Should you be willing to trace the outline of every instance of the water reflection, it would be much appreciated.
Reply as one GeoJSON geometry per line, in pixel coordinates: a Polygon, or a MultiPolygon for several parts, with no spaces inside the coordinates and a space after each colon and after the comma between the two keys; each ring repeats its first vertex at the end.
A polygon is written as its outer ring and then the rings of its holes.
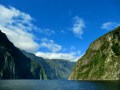
{"type": "Polygon", "coordinates": [[[78,89],[79,90],[79,88],[83,87],[81,88],[84,88],[81,90],[120,90],[120,81],[74,81],[77,82],[78,87],[77,85],[78,89]]]}

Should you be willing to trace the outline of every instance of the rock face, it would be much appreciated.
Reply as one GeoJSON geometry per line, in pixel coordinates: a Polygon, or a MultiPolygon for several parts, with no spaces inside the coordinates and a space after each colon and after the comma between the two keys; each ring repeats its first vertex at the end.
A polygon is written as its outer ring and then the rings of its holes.
{"type": "Polygon", "coordinates": [[[119,27],[114,30],[108,33],[94,41],[90,46],[83,57],[79,59],[70,76],[69,79],[74,80],[120,80],[120,27],[119,27]]]}
{"type": "Polygon", "coordinates": [[[46,73],[47,77],[47,79],[52,80],[58,79],[56,80],[61,79],[68,79],[69,76],[72,71],[73,68],[75,64],[75,62],[71,62],[66,60],[52,59],[54,60],[45,59],[41,57],[38,57],[31,53],[28,53],[24,51],[22,51],[24,54],[25,55],[32,60],[39,61],[37,62],[41,63],[46,73]]]}
{"type": "Polygon", "coordinates": [[[13,45],[13,43],[11,43],[8,39],[5,34],[0,31],[0,79],[45,79],[47,78],[43,68],[41,64],[36,61],[31,60],[24,55],[20,50],[13,45]]]}
{"type": "Polygon", "coordinates": [[[73,67],[75,64],[74,62],[70,62],[66,60],[50,60],[44,59],[40,57],[36,57],[34,54],[25,52],[23,50],[22,52],[17,48],[10,42],[5,34],[0,31],[0,79],[39,79],[43,80],[48,79],[68,79],[69,76],[71,72],[73,67]]]}

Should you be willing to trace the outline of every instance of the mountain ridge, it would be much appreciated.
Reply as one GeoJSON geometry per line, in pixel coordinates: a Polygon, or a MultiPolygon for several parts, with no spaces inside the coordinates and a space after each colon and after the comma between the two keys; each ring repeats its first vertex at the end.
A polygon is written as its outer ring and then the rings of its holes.
{"type": "Polygon", "coordinates": [[[75,63],[67,61],[68,60],[58,60],[54,59],[54,60],[45,59],[41,57],[38,57],[31,53],[28,53],[24,51],[21,51],[19,48],[15,47],[13,43],[9,41],[9,40],[5,34],[0,31],[0,79],[37,79],[44,80],[63,79],[68,79],[69,76],[75,63]]]}
{"type": "Polygon", "coordinates": [[[37,63],[38,62],[33,61],[28,58],[16,47],[14,45],[12,42],[10,42],[6,35],[0,31],[0,79],[46,79],[46,77],[43,67],[42,69],[42,65],[37,63]],[[36,68],[37,70],[38,73],[36,73],[36,68]],[[36,67],[31,67],[34,66],[37,65],[36,67]]]}
{"type": "Polygon", "coordinates": [[[75,62],[71,62],[67,60],[55,59],[45,59],[41,57],[39,57],[31,53],[26,52],[22,50],[22,51],[26,57],[31,58],[29,59],[37,61],[41,63],[46,73],[47,77],[49,80],[58,79],[68,79],[69,76],[71,72],[73,67],[75,64],[75,62]]]}
{"type": "Polygon", "coordinates": [[[111,31],[104,35],[92,42],[84,55],[79,59],[72,72],[69,78],[71,80],[120,80],[120,27],[116,28],[115,30],[111,31]]]}

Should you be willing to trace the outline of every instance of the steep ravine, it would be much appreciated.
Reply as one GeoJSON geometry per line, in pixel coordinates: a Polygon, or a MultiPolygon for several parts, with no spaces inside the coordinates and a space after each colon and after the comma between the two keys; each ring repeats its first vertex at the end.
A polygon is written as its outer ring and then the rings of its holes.
{"type": "Polygon", "coordinates": [[[0,31],[0,79],[39,79],[44,80],[48,79],[51,80],[64,79],[68,79],[69,76],[71,72],[73,67],[75,64],[75,62],[71,62],[67,60],[60,60],[56,59],[52,60],[41,58],[43,57],[38,57],[31,53],[28,53],[24,51],[19,50],[17,47],[15,47],[13,43],[9,41],[6,35],[0,31]]]}
{"type": "Polygon", "coordinates": [[[71,80],[120,80],[120,27],[119,27],[114,30],[104,35],[96,40],[92,43],[91,44],[83,57],[80,58],[74,68],[69,78],[71,80]]]}
{"type": "Polygon", "coordinates": [[[45,72],[46,72],[47,78],[47,79],[52,80],[53,80],[68,79],[70,74],[71,73],[73,68],[75,64],[75,62],[71,62],[67,60],[55,59],[50,59],[52,60],[48,59],[43,59],[45,58],[35,56],[34,54],[23,51],[22,51],[26,57],[31,58],[29,59],[37,61],[42,64],[43,67],[45,72]]]}

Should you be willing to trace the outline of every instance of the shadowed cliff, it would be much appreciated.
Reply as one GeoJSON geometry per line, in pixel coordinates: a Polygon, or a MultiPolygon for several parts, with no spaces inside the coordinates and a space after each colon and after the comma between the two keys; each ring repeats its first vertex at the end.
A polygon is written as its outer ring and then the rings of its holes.
{"type": "Polygon", "coordinates": [[[43,68],[41,64],[35,61],[33,61],[28,58],[17,48],[13,45],[14,44],[10,42],[5,34],[0,31],[0,79],[46,79],[46,76],[43,68]]]}

